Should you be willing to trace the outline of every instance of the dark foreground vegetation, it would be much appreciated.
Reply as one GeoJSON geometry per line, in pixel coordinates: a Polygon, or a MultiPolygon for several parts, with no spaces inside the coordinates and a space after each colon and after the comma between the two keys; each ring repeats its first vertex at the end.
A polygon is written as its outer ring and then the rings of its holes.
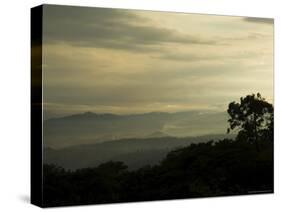
{"type": "Polygon", "coordinates": [[[259,94],[241,98],[240,103],[233,102],[229,104],[228,112],[230,116],[229,122],[230,126],[229,131],[234,130],[238,130],[238,134],[235,140],[225,139],[216,142],[212,141],[205,143],[195,144],[169,152],[159,165],[147,166],[141,168],[137,170],[129,171],[126,165],[122,162],[109,161],[94,168],[89,168],[79,169],[75,171],[69,171],[55,165],[45,164],[44,166],[43,197],[45,206],[60,206],[67,205],[113,203],[122,202],[157,200],[203,197],[260,193],[269,193],[273,192],[273,106],[265,101],[259,94]]]}

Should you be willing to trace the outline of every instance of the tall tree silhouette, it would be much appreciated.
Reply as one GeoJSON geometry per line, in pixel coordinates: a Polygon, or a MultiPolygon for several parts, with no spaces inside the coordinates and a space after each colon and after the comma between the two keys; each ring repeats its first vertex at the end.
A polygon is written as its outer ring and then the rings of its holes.
{"type": "Polygon", "coordinates": [[[229,105],[227,111],[230,117],[228,121],[230,125],[228,129],[228,134],[231,130],[240,129],[237,137],[239,139],[243,139],[251,143],[255,143],[258,152],[260,151],[258,138],[262,138],[263,135],[272,128],[273,130],[273,106],[269,103],[262,97],[260,93],[249,95],[240,98],[240,103],[232,102],[229,105]]]}
{"type": "Polygon", "coordinates": [[[67,170],[56,165],[44,164],[43,195],[44,206],[59,206],[85,204],[115,203],[124,202],[173,199],[230,195],[237,195],[257,193],[273,193],[273,141],[273,106],[269,103],[258,93],[242,97],[239,103],[231,102],[228,109],[230,117],[228,121],[230,125],[228,131],[238,129],[239,133],[235,140],[229,139],[193,144],[180,147],[171,151],[157,165],[150,165],[134,170],[129,170],[126,164],[121,161],[106,161],[98,166],[72,170],[67,170]]]}

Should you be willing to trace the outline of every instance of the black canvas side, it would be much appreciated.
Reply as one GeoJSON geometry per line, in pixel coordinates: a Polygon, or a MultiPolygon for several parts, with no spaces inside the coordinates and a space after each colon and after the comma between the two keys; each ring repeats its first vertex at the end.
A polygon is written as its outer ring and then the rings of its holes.
{"type": "Polygon", "coordinates": [[[43,6],[39,6],[31,9],[31,203],[38,206],[42,207],[42,203],[43,199],[42,194],[42,178],[43,180],[42,171],[42,30],[43,10],[43,6]]]}

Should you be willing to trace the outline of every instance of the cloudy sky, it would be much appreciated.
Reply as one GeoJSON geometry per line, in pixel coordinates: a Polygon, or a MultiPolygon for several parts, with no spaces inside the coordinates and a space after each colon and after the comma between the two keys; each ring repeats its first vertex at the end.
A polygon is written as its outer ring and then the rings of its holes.
{"type": "Polygon", "coordinates": [[[122,114],[161,111],[173,112],[191,110],[202,110],[225,111],[229,102],[248,94],[260,92],[268,101],[273,102],[273,19],[265,19],[163,12],[74,7],[55,6],[44,6],[43,54],[44,114],[46,118],[90,111],[100,113],[115,113],[122,114]]]}

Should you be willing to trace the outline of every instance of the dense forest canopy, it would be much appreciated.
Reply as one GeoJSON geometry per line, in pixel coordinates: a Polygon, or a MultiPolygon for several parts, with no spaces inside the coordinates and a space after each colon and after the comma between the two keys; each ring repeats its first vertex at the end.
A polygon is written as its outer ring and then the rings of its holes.
{"type": "Polygon", "coordinates": [[[170,151],[159,164],[145,166],[136,170],[128,170],[127,165],[119,161],[109,161],[94,167],[85,168],[71,171],[52,164],[44,164],[44,206],[56,206],[82,204],[92,204],[155,200],[202,197],[249,194],[256,193],[273,193],[273,106],[258,94],[254,94],[241,98],[239,103],[234,102],[230,103],[228,108],[229,120],[229,131],[238,129],[236,139],[222,139],[218,141],[211,140],[205,143],[192,144],[189,146],[170,151]]]}

